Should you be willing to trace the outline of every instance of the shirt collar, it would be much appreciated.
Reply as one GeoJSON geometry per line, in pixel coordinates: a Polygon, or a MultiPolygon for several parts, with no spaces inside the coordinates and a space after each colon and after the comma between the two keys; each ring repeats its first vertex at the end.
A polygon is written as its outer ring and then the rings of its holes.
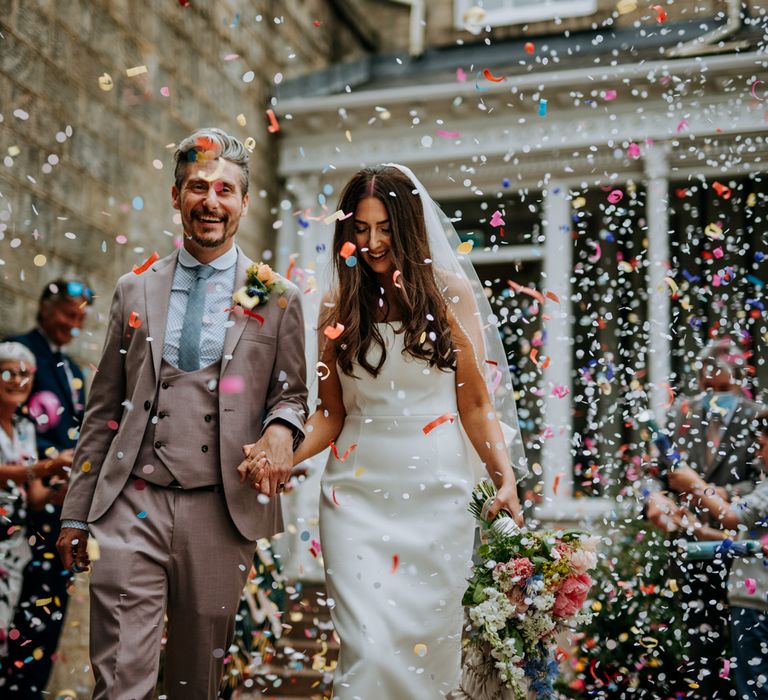
{"type": "MultiPolygon", "coordinates": [[[[238,254],[238,250],[237,246],[232,246],[232,248],[208,264],[216,270],[227,270],[234,266],[237,260],[238,254]]],[[[188,251],[182,246],[179,250],[178,262],[185,267],[192,268],[202,264],[188,251]]]]}

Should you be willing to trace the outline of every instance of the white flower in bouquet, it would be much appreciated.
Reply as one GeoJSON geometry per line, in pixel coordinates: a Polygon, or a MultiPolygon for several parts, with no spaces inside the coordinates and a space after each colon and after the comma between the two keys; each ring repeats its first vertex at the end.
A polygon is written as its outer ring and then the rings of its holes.
{"type": "Polygon", "coordinates": [[[554,606],[555,600],[555,596],[550,593],[544,593],[533,598],[532,603],[533,607],[540,611],[545,611],[550,610],[554,606]]]}
{"type": "Polygon", "coordinates": [[[504,628],[507,622],[515,613],[515,608],[503,593],[494,588],[488,587],[483,591],[486,596],[486,600],[475,606],[469,608],[470,619],[479,627],[483,627],[486,631],[496,632],[504,628]]]}

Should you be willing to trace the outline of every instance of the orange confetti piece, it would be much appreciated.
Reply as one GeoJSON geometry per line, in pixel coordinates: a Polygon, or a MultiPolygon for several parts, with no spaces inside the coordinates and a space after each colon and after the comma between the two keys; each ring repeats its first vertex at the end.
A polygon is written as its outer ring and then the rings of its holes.
{"type": "Polygon", "coordinates": [[[292,276],[296,265],[296,254],[292,254],[290,257],[288,266],[286,272],[286,279],[292,280],[292,276]]]}
{"type": "Polygon", "coordinates": [[[451,423],[455,420],[455,416],[450,413],[445,413],[434,420],[425,425],[422,429],[425,435],[429,434],[433,429],[446,422],[450,421],[451,423]]]}
{"type": "Polygon", "coordinates": [[[717,181],[712,184],[712,189],[714,189],[719,196],[726,200],[731,199],[732,192],[730,188],[717,181]]]}
{"type": "Polygon", "coordinates": [[[667,18],[667,13],[665,9],[660,5],[655,5],[651,7],[657,12],[657,21],[660,23],[664,23],[667,18]]]}
{"type": "Polygon", "coordinates": [[[323,332],[326,337],[331,340],[335,340],[342,334],[345,329],[345,325],[338,323],[333,326],[326,326],[323,332]]]}
{"type": "Polygon", "coordinates": [[[547,292],[545,296],[552,301],[556,303],[560,303],[560,301],[559,297],[555,294],[553,292],[549,291],[550,292],[547,292]]]}
{"type": "Polygon", "coordinates": [[[497,77],[492,74],[489,69],[485,68],[483,74],[487,80],[498,83],[503,81],[507,78],[503,77],[497,77]]]}
{"type": "Polygon", "coordinates": [[[138,313],[135,311],[131,311],[128,321],[128,325],[132,328],[136,329],[140,327],[142,323],[138,313]]]}
{"type": "Polygon", "coordinates": [[[392,558],[392,569],[391,574],[395,574],[399,566],[399,556],[395,553],[392,558]]]}
{"type": "Polygon", "coordinates": [[[537,367],[541,369],[545,369],[549,366],[550,362],[550,356],[544,356],[544,358],[540,363],[538,360],[538,349],[533,347],[529,355],[531,360],[537,367]]]}
{"type": "Polygon", "coordinates": [[[280,127],[277,120],[275,113],[272,109],[267,109],[266,113],[269,119],[268,132],[273,134],[280,131],[280,127]]]}
{"type": "Polygon", "coordinates": [[[342,246],[340,252],[340,256],[344,259],[348,258],[355,253],[356,247],[354,243],[350,241],[346,241],[342,246]]]}
{"type": "Polygon", "coordinates": [[[520,292],[532,297],[538,301],[543,304],[544,302],[544,297],[541,292],[532,288],[521,285],[511,280],[507,280],[508,286],[516,292],[520,292]]]}
{"type": "Polygon", "coordinates": [[[560,473],[556,474],[554,479],[553,488],[553,494],[556,495],[559,487],[560,481],[564,473],[560,472],[560,473]]]}
{"type": "Polygon", "coordinates": [[[358,444],[354,443],[346,450],[342,456],[339,455],[335,442],[331,441],[329,444],[334,457],[339,461],[344,462],[351,453],[356,449],[357,445],[358,444]]]}
{"type": "Polygon", "coordinates": [[[157,252],[153,252],[151,256],[140,266],[133,265],[132,271],[137,275],[139,275],[146,271],[151,265],[159,259],[159,255],[157,252]]]}
{"type": "Polygon", "coordinates": [[[675,398],[674,390],[672,388],[670,384],[664,382],[663,386],[667,391],[668,400],[666,404],[665,403],[665,408],[669,408],[673,405],[675,398]]]}

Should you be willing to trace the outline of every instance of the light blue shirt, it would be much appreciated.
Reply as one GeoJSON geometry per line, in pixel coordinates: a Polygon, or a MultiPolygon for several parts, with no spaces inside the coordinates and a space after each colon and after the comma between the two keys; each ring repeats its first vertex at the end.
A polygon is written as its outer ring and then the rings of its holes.
{"type": "MultiPolygon", "coordinates": [[[[227,310],[233,306],[232,296],[234,291],[236,265],[238,254],[237,246],[233,246],[230,250],[210,263],[214,270],[207,282],[208,286],[203,314],[200,342],[200,366],[205,367],[220,360],[222,356],[224,340],[229,314],[227,310]]],[[[174,367],[178,367],[181,332],[189,294],[196,278],[195,267],[200,264],[183,246],[180,250],[172,284],[163,350],[163,359],[174,367]]]]}

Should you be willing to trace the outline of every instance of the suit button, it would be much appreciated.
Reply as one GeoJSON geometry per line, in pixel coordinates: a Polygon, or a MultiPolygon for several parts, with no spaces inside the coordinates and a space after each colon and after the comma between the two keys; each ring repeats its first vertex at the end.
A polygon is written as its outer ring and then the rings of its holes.
{"type": "Polygon", "coordinates": [[[144,409],[148,411],[151,407],[151,402],[148,400],[147,399],[144,403],[144,409]]]}
{"type": "Polygon", "coordinates": [[[167,389],[169,388],[169,384],[166,382],[162,382],[161,385],[162,389],[167,389]]]}
{"type": "Polygon", "coordinates": [[[154,444],[154,446],[156,449],[160,449],[163,445],[164,444],[160,441],[156,441],[154,444]]]}
{"type": "Polygon", "coordinates": [[[205,453],[208,451],[208,447],[207,445],[203,445],[201,448],[201,450],[204,454],[205,453]]]}
{"type": "Polygon", "coordinates": [[[211,422],[212,418],[213,417],[209,414],[206,414],[204,417],[205,422],[211,422]]]}

